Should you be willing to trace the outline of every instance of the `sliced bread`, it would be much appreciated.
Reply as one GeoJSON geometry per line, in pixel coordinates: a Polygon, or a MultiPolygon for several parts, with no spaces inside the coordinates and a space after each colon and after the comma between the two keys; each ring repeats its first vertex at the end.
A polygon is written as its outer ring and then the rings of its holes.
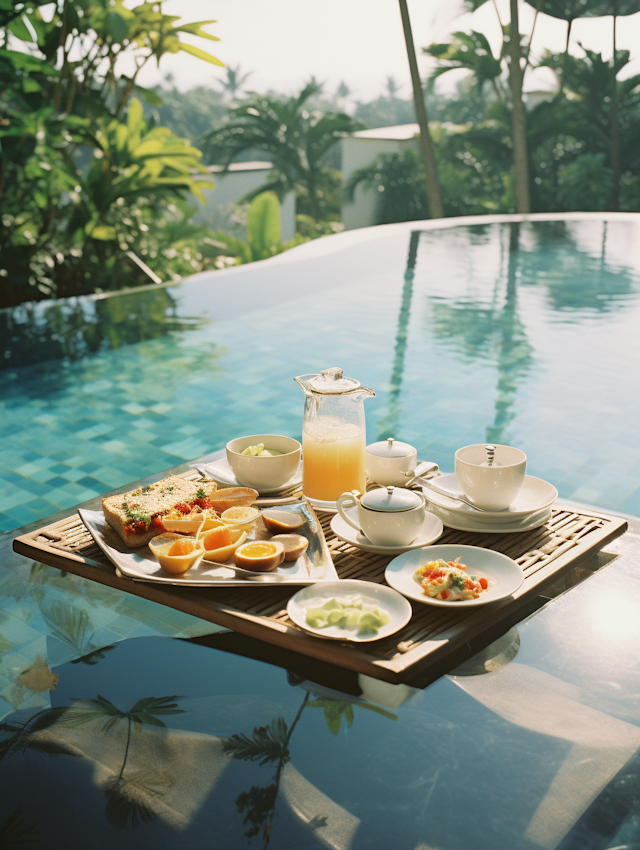
{"type": "MultiPolygon", "coordinates": [[[[162,480],[126,493],[105,498],[102,503],[104,515],[107,521],[117,532],[128,547],[137,548],[145,545],[155,536],[164,532],[161,517],[179,504],[192,508],[200,501],[208,499],[218,488],[214,481],[190,481],[178,476],[170,475],[162,480]]],[[[208,507],[205,501],[200,507],[208,507]]]]}

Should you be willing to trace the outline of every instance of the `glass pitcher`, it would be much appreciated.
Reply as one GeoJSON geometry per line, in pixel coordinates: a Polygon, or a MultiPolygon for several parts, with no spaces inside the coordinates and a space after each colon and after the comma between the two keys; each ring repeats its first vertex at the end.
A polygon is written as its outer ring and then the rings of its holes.
{"type": "Polygon", "coordinates": [[[334,367],[318,373],[299,376],[293,379],[302,387],[305,394],[305,403],[302,436],[303,466],[302,486],[304,495],[314,500],[335,502],[342,493],[355,489],[364,494],[366,487],[365,463],[366,433],[363,399],[376,394],[352,378],[344,377],[342,369],[334,367]]]}

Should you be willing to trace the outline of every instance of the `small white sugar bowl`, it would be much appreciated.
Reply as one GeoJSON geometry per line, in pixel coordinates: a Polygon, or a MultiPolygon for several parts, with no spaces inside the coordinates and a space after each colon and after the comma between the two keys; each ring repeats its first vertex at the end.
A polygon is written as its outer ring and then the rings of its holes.
{"type": "Polygon", "coordinates": [[[399,487],[404,486],[412,476],[406,474],[416,470],[417,458],[417,449],[407,443],[390,438],[385,440],[371,444],[366,447],[366,472],[368,477],[377,484],[384,486],[392,485],[399,487]]]}

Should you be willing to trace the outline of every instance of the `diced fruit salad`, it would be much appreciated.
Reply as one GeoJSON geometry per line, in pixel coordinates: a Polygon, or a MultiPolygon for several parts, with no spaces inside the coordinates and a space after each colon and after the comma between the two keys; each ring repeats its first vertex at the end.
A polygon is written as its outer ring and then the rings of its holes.
{"type": "Polygon", "coordinates": [[[306,621],[309,626],[320,629],[330,626],[335,626],[345,629],[357,629],[358,634],[376,634],[379,628],[389,623],[390,618],[388,613],[376,607],[365,606],[362,599],[358,596],[341,600],[331,598],[318,607],[305,608],[306,621]]]}

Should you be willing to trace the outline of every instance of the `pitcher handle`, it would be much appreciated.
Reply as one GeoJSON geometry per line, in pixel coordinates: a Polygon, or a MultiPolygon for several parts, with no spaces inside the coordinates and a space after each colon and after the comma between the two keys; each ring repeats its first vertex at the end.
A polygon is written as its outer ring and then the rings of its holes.
{"type": "Polygon", "coordinates": [[[357,507],[357,506],[361,497],[360,491],[354,490],[340,495],[337,501],[337,508],[340,515],[346,523],[355,529],[360,532],[361,530],[358,524],[354,523],[347,515],[343,509],[343,505],[347,502],[346,507],[357,507]]]}

